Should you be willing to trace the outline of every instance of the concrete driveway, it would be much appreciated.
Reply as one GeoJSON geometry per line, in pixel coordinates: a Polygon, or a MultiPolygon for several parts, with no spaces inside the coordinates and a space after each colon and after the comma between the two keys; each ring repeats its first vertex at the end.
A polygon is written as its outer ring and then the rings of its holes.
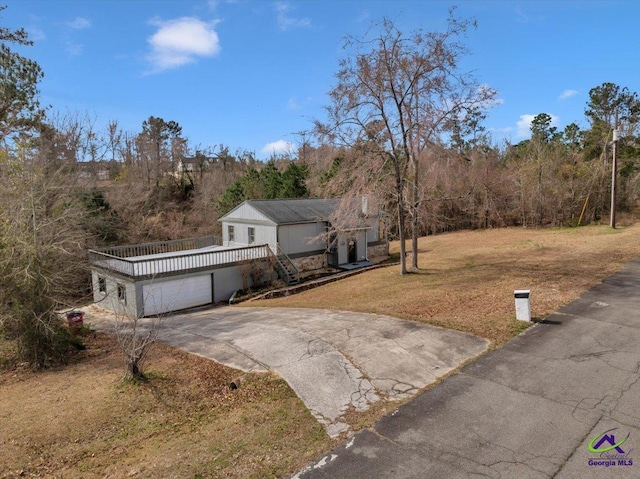
{"type": "Polygon", "coordinates": [[[325,427],[332,438],[349,428],[340,418],[351,407],[362,412],[381,398],[402,399],[413,395],[426,385],[455,368],[462,362],[485,351],[489,342],[464,333],[378,315],[326,310],[278,308],[224,307],[172,316],[163,321],[159,339],[187,351],[210,358],[228,366],[245,371],[257,372],[271,370],[284,378],[313,414],[325,427]]]}

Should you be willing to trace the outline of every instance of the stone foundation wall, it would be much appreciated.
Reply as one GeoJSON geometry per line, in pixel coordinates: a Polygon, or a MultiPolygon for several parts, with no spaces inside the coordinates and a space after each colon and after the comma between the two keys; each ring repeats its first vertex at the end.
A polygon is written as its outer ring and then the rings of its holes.
{"type": "MultiPolygon", "coordinates": [[[[314,255],[300,257],[291,259],[300,272],[299,276],[302,280],[307,277],[317,275],[326,271],[328,267],[327,260],[327,254],[323,253],[314,255]]],[[[378,243],[367,246],[367,252],[368,260],[373,263],[378,263],[388,258],[388,243],[378,243]]]]}
{"type": "Polygon", "coordinates": [[[389,255],[389,248],[387,242],[381,244],[369,245],[367,248],[367,256],[369,261],[373,263],[378,263],[387,259],[389,255]]]}
{"type": "Polygon", "coordinates": [[[327,266],[326,254],[321,254],[290,259],[300,271],[299,277],[303,278],[321,273],[327,266]]]}

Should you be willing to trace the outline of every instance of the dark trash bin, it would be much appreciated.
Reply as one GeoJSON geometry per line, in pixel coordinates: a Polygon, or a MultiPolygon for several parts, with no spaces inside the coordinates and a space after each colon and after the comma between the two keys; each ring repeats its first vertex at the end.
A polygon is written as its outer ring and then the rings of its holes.
{"type": "Polygon", "coordinates": [[[82,329],[83,325],[84,312],[80,311],[73,310],[66,313],[66,316],[70,330],[75,334],[76,334],[82,329]]]}

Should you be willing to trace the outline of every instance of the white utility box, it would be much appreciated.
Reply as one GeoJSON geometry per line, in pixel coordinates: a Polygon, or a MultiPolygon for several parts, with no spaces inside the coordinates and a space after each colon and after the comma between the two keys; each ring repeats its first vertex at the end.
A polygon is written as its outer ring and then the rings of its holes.
{"type": "Polygon", "coordinates": [[[516,313],[516,320],[526,321],[531,322],[530,294],[530,290],[515,290],[514,293],[516,313]]]}

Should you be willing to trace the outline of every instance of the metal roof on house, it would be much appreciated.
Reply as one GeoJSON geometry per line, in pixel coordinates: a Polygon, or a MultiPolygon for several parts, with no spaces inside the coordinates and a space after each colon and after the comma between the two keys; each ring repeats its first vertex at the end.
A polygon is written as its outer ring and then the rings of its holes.
{"type": "Polygon", "coordinates": [[[275,199],[273,200],[248,200],[244,202],[249,205],[274,222],[279,225],[314,222],[321,220],[326,220],[340,207],[340,199],[275,199]]]}

